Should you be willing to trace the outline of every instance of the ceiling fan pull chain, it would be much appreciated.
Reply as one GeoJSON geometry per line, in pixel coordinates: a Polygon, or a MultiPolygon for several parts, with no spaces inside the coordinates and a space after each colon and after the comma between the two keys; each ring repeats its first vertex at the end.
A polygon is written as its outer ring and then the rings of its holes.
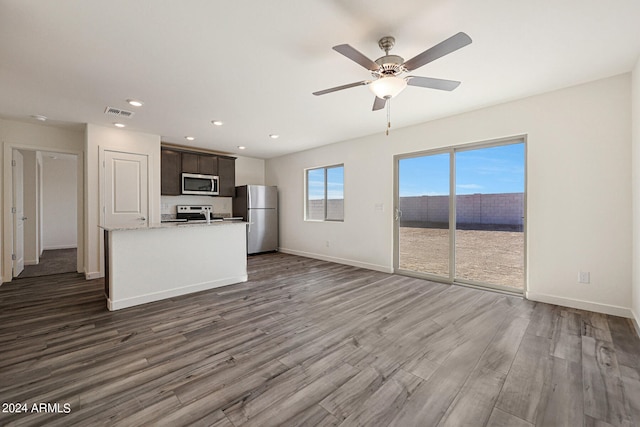
{"type": "Polygon", "coordinates": [[[389,130],[391,126],[390,123],[390,109],[391,99],[387,99],[387,123],[386,136],[390,135],[389,134],[389,130]]]}

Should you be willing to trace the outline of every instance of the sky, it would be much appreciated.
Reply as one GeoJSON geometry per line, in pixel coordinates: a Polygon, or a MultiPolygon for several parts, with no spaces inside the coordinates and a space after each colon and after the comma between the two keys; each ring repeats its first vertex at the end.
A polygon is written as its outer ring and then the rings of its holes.
{"type": "MultiPolygon", "coordinates": [[[[327,199],[344,199],[344,167],[342,166],[326,168],[327,178],[327,199]]],[[[319,168],[317,169],[308,170],[308,195],[309,199],[324,199],[324,179],[325,168],[319,168]]]]}
{"type": "MultiPolygon", "coordinates": [[[[493,147],[461,151],[456,151],[456,194],[461,195],[482,193],[487,194],[524,192],[524,143],[518,143],[493,147]]],[[[430,195],[449,195],[449,153],[444,153],[403,159],[400,160],[399,175],[400,197],[430,195]]],[[[326,168],[327,178],[327,199],[340,199],[344,197],[344,166],[326,168]]],[[[325,168],[308,170],[308,191],[309,199],[324,199],[325,168]]]]}
{"type": "MultiPolygon", "coordinates": [[[[524,192],[524,142],[502,146],[455,152],[456,170],[456,194],[461,195],[481,193],[486,194],[524,192]]],[[[399,187],[400,197],[428,195],[449,195],[449,153],[438,154],[404,159],[400,159],[399,172],[399,187]]]]}

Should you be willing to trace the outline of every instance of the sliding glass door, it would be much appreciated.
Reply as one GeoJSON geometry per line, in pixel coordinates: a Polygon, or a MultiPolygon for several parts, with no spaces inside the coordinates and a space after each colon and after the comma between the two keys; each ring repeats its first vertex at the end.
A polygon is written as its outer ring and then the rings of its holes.
{"type": "Polygon", "coordinates": [[[450,265],[450,178],[450,153],[437,154],[400,159],[398,168],[400,201],[398,210],[399,238],[399,269],[420,272],[443,277],[449,277],[450,265]]]}
{"type": "Polygon", "coordinates": [[[451,283],[456,282],[519,292],[524,291],[525,281],[525,139],[512,140],[450,148],[445,150],[396,156],[396,202],[395,267],[398,272],[430,278],[451,283]]]}
{"type": "Polygon", "coordinates": [[[524,288],[524,143],[512,144],[456,151],[456,168],[455,179],[456,185],[455,278],[460,281],[468,281],[472,283],[491,284],[517,289],[524,288]]]}

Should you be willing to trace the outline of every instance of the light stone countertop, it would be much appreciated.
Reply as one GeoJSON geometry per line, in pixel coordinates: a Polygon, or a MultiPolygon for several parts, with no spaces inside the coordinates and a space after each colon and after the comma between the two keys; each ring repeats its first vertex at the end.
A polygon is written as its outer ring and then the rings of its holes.
{"type": "Polygon", "coordinates": [[[208,224],[204,220],[201,222],[175,222],[157,223],[128,226],[117,226],[113,227],[103,226],[98,227],[106,231],[114,231],[137,230],[152,229],[194,227],[200,227],[223,226],[242,224],[248,224],[248,222],[240,220],[213,220],[208,224]]]}

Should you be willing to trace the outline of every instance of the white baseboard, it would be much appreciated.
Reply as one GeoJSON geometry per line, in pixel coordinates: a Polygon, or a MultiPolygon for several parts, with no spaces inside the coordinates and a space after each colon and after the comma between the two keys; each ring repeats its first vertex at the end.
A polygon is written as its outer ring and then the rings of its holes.
{"type": "Polygon", "coordinates": [[[112,311],[134,306],[187,294],[193,293],[247,281],[249,276],[243,274],[242,276],[226,278],[213,281],[196,284],[167,290],[114,301],[107,298],[107,308],[112,311]]]}
{"type": "Polygon", "coordinates": [[[633,314],[630,308],[592,302],[561,297],[545,294],[538,294],[530,292],[526,292],[525,297],[530,300],[574,308],[622,317],[633,319],[633,314]]]}
{"type": "Polygon", "coordinates": [[[100,272],[85,272],[85,276],[86,280],[89,280],[96,279],[104,277],[104,274],[100,272]]]}
{"type": "Polygon", "coordinates": [[[25,260],[24,263],[24,265],[37,265],[39,264],[38,260],[25,260]]]}
{"type": "Polygon", "coordinates": [[[638,337],[640,337],[640,317],[632,310],[631,309],[632,317],[632,321],[634,325],[638,337]]]}
{"type": "Polygon", "coordinates": [[[318,254],[284,248],[279,248],[279,252],[295,255],[327,261],[351,266],[361,268],[383,272],[388,273],[393,273],[393,268],[381,265],[368,263],[347,259],[318,254]]]}
{"type": "Polygon", "coordinates": [[[62,245],[48,246],[43,248],[43,251],[46,250],[68,249],[70,249],[77,248],[77,244],[72,244],[70,245],[62,245]]]}

